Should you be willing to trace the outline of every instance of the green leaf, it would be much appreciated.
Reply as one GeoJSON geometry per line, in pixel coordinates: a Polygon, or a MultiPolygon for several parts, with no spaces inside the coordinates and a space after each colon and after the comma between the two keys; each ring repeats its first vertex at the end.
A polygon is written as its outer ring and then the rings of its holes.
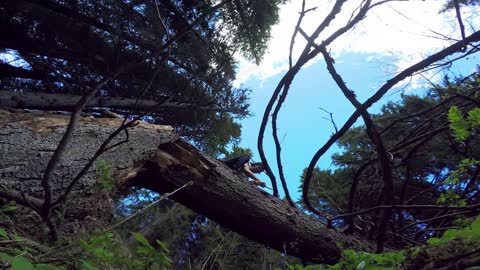
{"type": "Polygon", "coordinates": [[[169,250],[167,246],[164,242],[157,240],[156,241],[157,245],[160,247],[161,251],[165,252],[169,252],[169,250]]]}
{"type": "Polygon", "coordinates": [[[11,269],[14,270],[35,270],[35,268],[31,262],[27,259],[25,257],[19,256],[20,257],[15,257],[11,262],[11,269]]]}
{"type": "Polygon", "coordinates": [[[448,113],[448,119],[450,123],[457,122],[463,119],[463,116],[460,110],[457,106],[451,106],[448,113]]]}
{"type": "Polygon", "coordinates": [[[11,261],[13,257],[10,255],[6,253],[0,252],[0,259],[6,261],[11,261]]]}
{"type": "Polygon", "coordinates": [[[427,243],[431,245],[438,245],[444,242],[441,239],[437,238],[431,238],[427,240],[427,243]]]}
{"type": "Polygon", "coordinates": [[[82,269],[91,270],[97,270],[99,269],[95,267],[88,262],[84,260],[81,260],[82,264],[82,269]]]}
{"type": "Polygon", "coordinates": [[[454,134],[457,140],[463,140],[467,139],[470,135],[470,134],[469,130],[470,126],[469,122],[463,118],[463,114],[457,106],[452,106],[449,110],[448,115],[448,119],[450,123],[450,127],[454,134]]]}
{"type": "Polygon", "coordinates": [[[468,114],[467,118],[471,125],[475,127],[480,127],[480,108],[476,108],[469,111],[468,114]]]}
{"type": "Polygon", "coordinates": [[[357,266],[357,269],[361,270],[362,269],[365,267],[366,263],[363,259],[357,266]]]}
{"type": "Polygon", "coordinates": [[[450,229],[446,230],[442,236],[442,239],[444,239],[448,240],[453,239],[459,236],[460,231],[456,229],[450,229]]]}
{"type": "Polygon", "coordinates": [[[469,124],[466,120],[462,119],[462,120],[450,124],[450,127],[454,133],[455,137],[459,140],[463,140],[467,139],[470,135],[469,129],[470,125],[469,124]]]}
{"type": "Polygon", "coordinates": [[[467,205],[467,204],[466,200],[462,199],[463,200],[459,200],[456,204],[456,206],[458,206],[462,207],[467,205]]]}
{"type": "Polygon", "coordinates": [[[132,236],[141,244],[145,247],[148,247],[153,249],[153,248],[148,241],[143,235],[133,232],[132,231],[132,236]]]}
{"type": "Polygon", "coordinates": [[[0,228],[0,237],[3,238],[8,239],[8,235],[5,229],[4,228],[0,228]]]}
{"type": "Polygon", "coordinates": [[[473,222],[471,226],[472,230],[472,233],[476,235],[480,235],[480,215],[479,218],[478,216],[474,222],[473,222]]]}

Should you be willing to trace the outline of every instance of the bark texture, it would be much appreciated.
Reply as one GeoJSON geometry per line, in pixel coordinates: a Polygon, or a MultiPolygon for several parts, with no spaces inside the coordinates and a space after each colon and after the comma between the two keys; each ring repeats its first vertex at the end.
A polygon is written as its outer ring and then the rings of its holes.
{"type": "MultiPolygon", "coordinates": [[[[112,164],[111,168],[118,187],[144,187],[160,193],[169,192],[192,180],[194,184],[173,195],[172,199],[240,234],[285,253],[313,262],[333,263],[340,259],[341,252],[337,245],[358,250],[373,251],[372,242],[346,235],[334,229],[329,229],[323,224],[302,212],[292,208],[288,204],[244,180],[227,167],[222,162],[203,154],[185,141],[176,138],[170,127],[141,124],[130,130],[129,142],[104,154],[100,157],[112,164]]],[[[21,191],[42,200],[42,189],[40,183],[43,171],[52,152],[55,148],[68,122],[68,116],[37,113],[14,113],[0,110],[0,197],[8,198],[6,191],[21,191]]],[[[83,118],[78,127],[65,159],[54,174],[54,193],[58,196],[69,181],[95,151],[100,143],[120,124],[121,119],[105,119],[83,118]]],[[[89,226],[88,220],[113,216],[111,207],[95,207],[108,204],[110,199],[107,195],[99,194],[92,189],[96,181],[96,172],[92,169],[82,180],[77,187],[75,195],[75,202],[71,202],[66,217],[71,217],[68,223],[72,231],[75,223],[78,227],[89,226]]]]}
{"type": "MultiPolygon", "coordinates": [[[[58,144],[68,124],[69,115],[34,113],[20,113],[0,109],[0,197],[10,200],[16,195],[23,193],[36,198],[33,204],[41,204],[43,200],[43,192],[41,181],[45,169],[49,159],[58,144]]],[[[51,184],[54,198],[59,197],[71,181],[93,155],[101,144],[121,123],[123,119],[106,119],[84,118],[80,121],[64,159],[56,170],[51,184]]],[[[74,188],[64,216],[65,220],[61,229],[64,234],[75,234],[92,226],[107,222],[113,217],[112,201],[109,193],[95,187],[97,180],[96,168],[93,166],[74,188]]],[[[128,143],[123,144],[103,154],[100,158],[111,164],[113,170],[120,170],[131,166],[153,155],[158,144],[173,140],[175,136],[171,127],[141,124],[129,130],[129,138],[128,143]]],[[[38,217],[23,209],[18,212],[19,224],[23,223],[27,226],[39,223],[38,217]]],[[[119,142],[126,138],[123,132],[112,144],[119,142]]]]}

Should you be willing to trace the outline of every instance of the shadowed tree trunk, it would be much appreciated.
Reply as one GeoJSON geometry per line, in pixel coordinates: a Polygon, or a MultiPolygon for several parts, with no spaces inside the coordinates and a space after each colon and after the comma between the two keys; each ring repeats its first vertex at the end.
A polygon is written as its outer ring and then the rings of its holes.
{"type": "MultiPolygon", "coordinates": [[[[33,93],[31,92],[20,92],[0,91],[0,107],[5,107],[27,109],[56,110],[71,110],[80,99],[83,97],[79,95],[59,94],[33,93]]],[[[191,103],[173,102],[158,102],[154,100],[138,100],[134,98],[108,97],[93,97],[85,107],[105,107],[117,110],[128,110],[135,107],[139,111],[153,113],[160,113],[166,110],[203,110],[216,111],[220,112],[226,110],[212,108],[211,106],[203,106],[191,103]]]]}
{"type": "MultiPolygon", "coordinates": [[[[337,245],[358,250],[372,251],[373,247],[371,242],[346,235],[334,229],[327,229],[325,225],[311,217],[290,207],[287,203],[265,192],[242,179],[219,161],[202,153],[186,142],[177,138],[170,127],[145,124],[141,124],[129,130],[129,141],[103,154],[100,158],[110,163],[117,188],[116,190],[134,186],[147,188],[160,193],[170,192],[188,182],[193,181],[192,185],[175,194],[171,198],[218,223],[251,239],[282,252],[301,258],[307,261],[332,263],[340,260],[341,252],[337,245]]],[[[0,197],[12,199],[22,191],[29,196],[42,200],[41,176],[49,157],[56,146],[68,122],[68,116],[47,114],[0,111],[0,174],[1,178],[0,197]]],[[[75,173],[79,171],[109,134],[121,123],[121,119],[105,119],[83,118],[80,123],[65,159],[60,166],[52,183],[54,194],[58,197],[75,173]]],[[[100,195],[92,189],[97,179],[94,167],[82,179],[75,189],[74,203],[70,202],[67,214],[67,225],[72,223],[79,224],[89,220],[112,217],[112,207],[91,207],[95,206],[108,205],[111,201],[111,194],[100,195]]],[[[85,230],[89,230],[87,221],[85,230]]],[[[125,137],[116,139],[122,141],[125,137]]]]}

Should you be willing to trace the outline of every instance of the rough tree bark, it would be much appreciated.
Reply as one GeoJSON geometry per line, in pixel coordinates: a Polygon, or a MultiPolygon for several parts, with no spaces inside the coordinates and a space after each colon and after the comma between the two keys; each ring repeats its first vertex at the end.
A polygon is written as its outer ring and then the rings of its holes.
{"type": "MultiPolygon", "coordinates": [[[[180,203],[228,228],[245,236],[282,252],[313,262],[333,263],[340,259],[341,251],[337,245],[358,250],[372,251],[374,248],[371,242],[330,229],[312,217],[290,207],[287,203],[265,192],[242,179],[219,161],[203,154],[191,145],[175,136],[170,127],[142,124],[130,130],[129,142],[105,154],[100,157],[110,163],[117,186],[122,188],[134,186],[147,188],[160,193],[168,192],[190,181],[195,183],[171,197],[180,203]]],[[[23,192],[42,200],[40,180],[41,172],[67,124],[68,116],[31,113],[13,113],[0,110],[0,174],[1,180],[0,197],[8,197],[4,191],[10,189],[23,192]]],[[[66,158],[59,167],[53,185],[58,196],[64,184],[78,171],[108,134],[118,126],[121,119],[102,119],[84,118],[80,123],[66,158]]],[[[111,216],[111,208],[105,208],[99,213],[88,213],[92,205],[108,204],[110,197],[106,196],[99,199],[98,194],[92,191],[96,177],[93,168],[77,188],[75,197],[80,203],[68,211],[78,224],[88,219],[76,216],[77,211],[83,210],[83,216],[111,216]]]]}
{"type": "MultiPolygon", "coordinates": [[[[22,196],[22,192],[37,199],[31,201],[34,206],[40,206],[43,202],[42,176],[49,159],[61,138],[68,124],[69,115],[37,113],[26,113],[14,112],[0,109],[0,199],[12,200],[22,196]]],[[[66,236],[90,229],[94,226],[108,223],[113,216],[113,212],[111,195],[95,187],[97,178],[96,169],[94,165],[74,188],[64,214],[61,231],[66,236]]],[[[58,198],[76,175],[83,167],[105,139],[121,124],[122,119],[106,119],[82,118],[78,126],[73,139],[67,150],[66,157],[59,165],[58,170],[54,172],[53,180],[51,184],[55,198],[58,198]]],[[[139,161],[143,160],[153,154],[158,144],[170,141],[175,138],[172,127],[166,126],[159,126],[141,124],[129,130],[129,142],[121,145],[104,154],[100,158],[112,165],[112,169],[119,169],[126,168],[139,161]]],[[[15,215],[20,226],[30,227],[41,224],[41,220],[31,211],[19,208],[21,212],[15,215]]],[[[112,145],[126,139],[123,133],[113,141],[112,145]]]]}

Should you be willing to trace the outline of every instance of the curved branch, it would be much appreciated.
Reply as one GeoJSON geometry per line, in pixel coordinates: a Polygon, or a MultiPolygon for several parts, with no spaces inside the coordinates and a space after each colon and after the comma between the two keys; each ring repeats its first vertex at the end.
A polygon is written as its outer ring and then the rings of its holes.
{"type": "MultiPolygon", "coordinates": [[[[391,204],[393,192],[393,180],[392,169],[389,161],[389,157],[380,135],[370,115],[367,110],[362,110],[361,115],[365,123],[368,136],[374,145],[376,149],[382,173],[383,187],[383,197],[384,203],[388,205],[391,204]]],[[[338,86],[344,95],[358,111],[361,107],[361,103],[357,100],[354,92],[348,88],[341,76],[339,75],[334,66],[334,61],[325,49],[321,50],[327,65],[327,69],[338,86]]],[[[378,252],[383,252],[383,239],[391,213],[391,208],[384,208],[381,214],[380,224],[378,228],[377,247],[378,252]]],[[[365,4],[368,6],[369,3],[365,4]]]]}
{"type": "MultiPolygon", "coordinates": [[[[450,55],[461,51],[462,47],[462,42],[456,42],[448,47],[407,68],[386,82],[378,91],[362,104],[362,106],[353,113],[338,132],[334,133],[330,139],[315,153],[311,160],[307,169],[304,181],[304,186],[308,186],[310,183],[314,168],[320,158],[339,138],[343,136],[356,121],[361,114],[362,111],[365,110],[371,106],[387,93],[391,88],[404,79],[438,61],[450,55]]],[[[479,30],[466,38],[467,43],[471,43],[480,41],[480,32],[479,30]]],[[[307,197],[307,193],[303,192],[303,198],[307,197]]]]}
{"type": "MultiPolygon", "coordinates": [[[[336,1],[334,6],[329,14],[312,35],[309,40],[297,63],[291,68],[287,72],[282,78],[275,89],[266,107],[262,120],[259,132],[257,143],[258,150],[263,164],[264,164],[266,172],[272,182],[273,192],[274,196],[278,196],[278,191],[274,174],[272,172],[265,155],[263,147],[263,139],[270,112],[272,111],[273,105],[277,99],[281,91],[287,83],[292,81],[301,68],[303,66],[321,52],[317,48],[323,48],[332,42],[337,38],[355,26],[365,15],[368,8],[366,8],[359,12],[355,18],[344,27],[340,28],[332,34],[320,45],[315,45],[313,41],[330,23],[340,11],[343,4],[344,4],[345,0],[341,1],[336,1]],[[308,53],[313,45],[315,48],[312,52],[308,53]]],[[[319,211],[315,211],[316,214],[320,215],[319,211]]],[[[314,208],[308,205],[306,207],[314,208]]]]}
{"type": "Polygon", "coordinates": [[[285,194],[287,200],[291,206],[296,207],[295,203],[293,201],[290,196],[286,182],[283,170],[283,166],[281,160],[281,145],[278,136],[277,130],[278,130],[277,126],[277,122],[278,114],[284,101],[285,101],[291,82],[289,82],[285,85],[281,96],[280,97],[278,102],[272,115],[272,130],[276,151],[276,157],[278,170],[280,178],[285,194]]]}

